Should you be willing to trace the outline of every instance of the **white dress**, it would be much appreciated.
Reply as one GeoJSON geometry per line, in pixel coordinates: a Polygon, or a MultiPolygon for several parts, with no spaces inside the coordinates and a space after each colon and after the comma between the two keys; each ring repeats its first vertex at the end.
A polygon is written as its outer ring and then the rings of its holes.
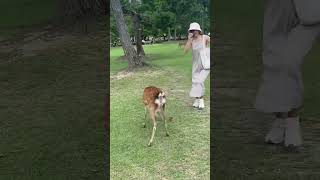
{"type": "Polygon", "coordinates": [[[258,89],[255,105],[257,110],[268,113],[275,112],[287,112],[293,109],[298,108],[302,105],[302,99],[303,88],[301,68],[305,55],[308,53],[317,37],[320,35],[320,24],[307,26],[301,25],[298,18],[296,15],[296,10],[292,0],[267,0],[264,19],[263,48],[263,63],[264,69],[262,81],[259,90],[258,89]]]}
{"type": "MultiPolygon", "coordinates": [[[[200,42],[192,42],[192,87],[189,94],[191,98],[192,97],[200,97],[204,95],[205,93],[205,89],[204,82],[208,76],[210,72],[210,70],[205,70],[202,65],[202,63],[200,57],[200,50],[205,47],[203,47],[204,45],[201,40],[200,42]]],[[[203,38],[207,35],[203,35],[202,38],[203,38]]]]}

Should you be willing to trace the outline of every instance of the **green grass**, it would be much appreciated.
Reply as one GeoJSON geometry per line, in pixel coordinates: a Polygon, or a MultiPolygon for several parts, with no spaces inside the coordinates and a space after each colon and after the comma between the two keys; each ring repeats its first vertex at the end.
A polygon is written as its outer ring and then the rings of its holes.
{"type": "Polygon", "coordinates": [[[111,59],[111,82],[110,86],[111,96],[110,124],[111,134],[110,148],[111,174],[112,179],[190,179],[194,178],[201,179],[209,179],[210,135],[209,126],[209,96],[210,85],[208,79],[206,82],[206,107],[203,111],[199,111],[191,107],[192,103],[192,99],[187,96],[191,86],[191,53],[183,55],[182,50],[177,43],[167,43],[163,44],[149,45],[144,46],[148,58],[147,62],[153,66],[140,69],[128,74],[122,71],[127,68],[127,62],[118,58],[124,54],[121,48],[112,48],[110,53],[111,59]],[[173,117],[173,120],[168,122],[169,137],[165,136],[164,122],[158,119],[157,129],[153,146],[147,148],[147,144],[151,134],[152,126],[151,120],[148,116],[146,129],[141,126],[144,121],[144,107],[142,101],[143,88],[150,85],[154,85],[162,88],[166,91],[168,100],[167,105],[167,117],[173,117]]]}
{"type": "Polygon", "coordinates": [[[0,179],[28,179],[32,180],[45,179],[104,179],[104,136],[103,119],[106,76],[101,48],[104,44],[102,36],[94,40],[83,37],[78,37],[70,41],[65,41],[62,45],[46,48],[29,57],[21,56],[9,57],[4,54],[0,54],[2,61],[0,65],[0,94],[1,104],[0,113],[1,117],[0,136],[0,179]]]}
{"type": "Polygon", "coordinates": [[[93,40],[85,37],[79,37],[69,40],[65,39],[64,43],[42,42],[41,48],[36,39],[33,44],[22,40],[18,37],[26,37],[28,32],[37,33],[43,30],[43,26],[48,25],[49,21],[55,18],[57,14],[57,2],[46,0],[0,0],[0,41],[10,39],[1,47],[5,50],[0,52],[0,96],[1,102],[0,115],[1,119],[0,134],[0,179],[25,179],[29,180],[70,179],[105,179],[104,171],[105,159],[105,147],[103,122],[106,76],[101,48],[105,46],[104,37],[99,37],[93,40]],[[39,49],[30,56],[23,56],[23,47],[28,47],[39,49]]]}
{"type": "Polygon", "coordinates": [[[28,27],[36,25],[41,25],[47,23],[57,15],[57,2],[50,0],[2,0],[0,3],[0,29],[1,37],[11,37],[15,35],[20,30],[19,28],[23,26],[28,27]]]}
{"type": "Polygon", "coordinates": [[[215,162],[213,167],[215,171],[215,179],[276,179],[319,179],[320,174],[316,170],[320,168],[319,164],[320,160],[320,142],[318,129],[320,125],[319,121],[320,117],[319,111],[320,103],[319,89],[320,76],[317,75],[320,64],[319,57],[319,42],[313,49],[307,57],[303,67],[303,71],[305,87],[304,100],[304,110],[302,114],[302,121],[305,149],[300,153],[289,153],[285,152],[282,146],[270,146],[263,143],[264,137],[274,117],[255,112],[253,105],[255,99],[256,91],[259,85],[262,73],[262,61],[261,57],[263,8],[263,3],[259,1],[218,1],[214,3],[215,9],[215,32],[218,36],[214,41],[213,47],[215,67],[213,74],[215,78],[215,97],[214,121],[212,133],[215,144],[214,151],[215,162]]]}

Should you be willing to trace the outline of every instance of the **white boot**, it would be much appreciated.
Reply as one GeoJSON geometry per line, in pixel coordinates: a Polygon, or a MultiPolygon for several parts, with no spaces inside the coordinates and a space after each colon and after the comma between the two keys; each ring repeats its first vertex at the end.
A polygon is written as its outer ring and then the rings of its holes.
{"type": "Polygon", "coordinates": [[[285,130],[285,145],[286,147],[290,146],[290,145],[295,147],[297,146],[301,146],[302,144],[301,130],[300,127],[299,117],[288,117],[290,118],[286,118],[285,123],[286,123],[285,130]]]}
{"type": "Polygon", "coordinates": [[[271,130],[269,130],[269,131],[265,138],[265,141],[268,143],[278,144],[283,142],[284,141],[285,127],[285,119],[281,118],[277,118],[272,124],[271,130]]]}
{"type": "Polygon", "coordinates": [[[199,106],[199,100],[200,99],[196,98],[193,104],[193,107],[198,108],[199,106]]]}
{"type": "Polygon", "coordinates": [[[205,106],[204,105],[204,101],[202,97],[200,100],[199,98],[199,109],[203,109],[205,106]]]}

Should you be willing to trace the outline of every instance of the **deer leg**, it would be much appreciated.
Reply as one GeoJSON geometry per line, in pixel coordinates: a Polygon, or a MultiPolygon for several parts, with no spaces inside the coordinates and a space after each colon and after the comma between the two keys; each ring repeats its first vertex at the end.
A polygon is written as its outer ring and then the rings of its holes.
{"type": "Polygon", "coordinates": [[[150,110],[150,115],[153,122],[153,129],[150,141],[149,140],[148,146],[151,146],[153,141],[156,130],[156,115],[154,110],[152,110],[154,109],[150,110]]]}
{"type": "Polygon", "coordinates": [[[147,127],[146,126],[146,122],[147,112],[147,107],[145,105],[145,111],[144,116],[145,114],[145,121],[144,119],[145,122],[143,124],[143,128],[147,127]]]}
{"type": "Polygon", "coordinates": [[[164,111],[161,111],[160,114],[162,119],[163,119],[165,127],[166,132],[166,136],[170,136],[169,135],[167,127],[167,120],[166,120],[164,111]]]}
{"type": "Polygon", "coordinates": [[[162,112],[163,114],[164,119],[166,134],[166,136],[169,136],[169,133],[167,129],[167,121],[165,117],[165,111],[166,103],[165,105],[164,103],[162,112]]]}

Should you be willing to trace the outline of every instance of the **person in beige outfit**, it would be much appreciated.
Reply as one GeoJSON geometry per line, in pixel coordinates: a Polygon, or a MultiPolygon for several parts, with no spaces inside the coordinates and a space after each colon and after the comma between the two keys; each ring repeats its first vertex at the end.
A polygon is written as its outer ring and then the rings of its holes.
{"type": "Polygon", "coordinates": [[[210,43],[210,37],[206,35],[203,35],[202,31],[199,24],[197,23],[191,23],[188,31],[189,33],[187,42],[184,49],[184,52],[187,53],[189,49],[192,49],[192,87],[189,94],[191,98],[192,97],[196,99],[195,100],[193,104],[193,107],[201,109],[205,108],[204,107],[204,101],[203,97],[205,93],[205,89],[204,82],[208,76],[210,72],[210,70],[205,69],[202,65],[201,57],[200,56],[200,51],[205,47],[203,46],[208,46],[210,43]]]}
{"type": "MultiPolygon", "coordinates": [[[[301,18],[305,10],[296,12],[303,9],[301,3],[308,3],[307,1],[291,0],[267,0],[265,6],[265,10],[263,32],[263,62],[264,70],[261,84],[257,94],[255,105],[256,109],[263,112],[276,114],[270,130],[264,139],[268,143],[277,144],[284,143],[285,147],[292,147],[294,150],[302,145],[302,135],[300,127],[299,110],[302,105],[302,98],[303,86],[301,74],[301,65],[305,56],[312,47],[314,42],[320,34],[320,23],[306,24],[305,19],[301,18]]],[[[317,4],[320,5],[320,0],[317,4]]]]}

